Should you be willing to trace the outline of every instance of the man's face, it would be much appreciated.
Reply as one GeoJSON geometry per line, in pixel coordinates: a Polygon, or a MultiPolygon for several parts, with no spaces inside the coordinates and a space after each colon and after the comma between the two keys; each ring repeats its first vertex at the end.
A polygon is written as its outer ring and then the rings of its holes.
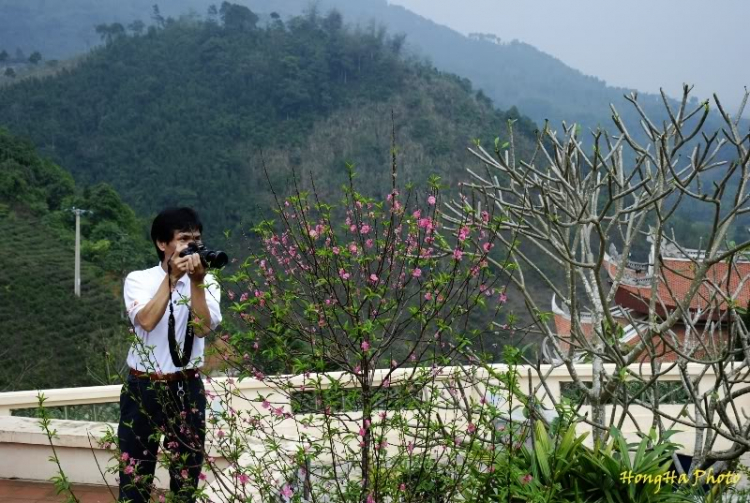
{"type": "Polygon", "coordinates": [[[188,247],[191,242],[199,243],[201,240],[201,236],[200,231],[196,230],[194,231],[175,231],[172,239],[169,243],[159,242],[158,243],[159,248],[164,252],[165,260],[169,260],[173,256],[177,257],[181,251],[188,247]]]}

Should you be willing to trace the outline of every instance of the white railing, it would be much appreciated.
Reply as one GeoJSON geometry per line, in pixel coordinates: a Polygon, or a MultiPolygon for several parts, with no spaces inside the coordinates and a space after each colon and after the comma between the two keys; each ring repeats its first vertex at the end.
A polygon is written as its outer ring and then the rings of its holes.
{"type": "MultiPolygon", "coordinates": [[[[37,407],[39,391],[0,392],[0,478],[23,475],[28,479],[49,454],[47,440],[39,428],[38,420],[12,416],[12,411],[37,407]]],[[[267,380],[249,379],[234,381],[229,377],[204,380],[209,397],[211,410],[230,406],[237,410],[251,410],[253,414],[271,414],[269,410],[261,407],[261,400],[266,399],[276,408],[282,407],[285,412],[293,412],[288,390],[283,392],[267,380]]],[[[83,474],[77,480],[91,483],[90,474],[99,475],[92,463],[91,445],[107,426],[103,423],[74,421],[53,421],[53,427],[57,432],[61,446],[70,451],[71,459],[78,459],[87,466],[79,471],[83,474]],[[74,456],[73,451],[84,453],[74,456]]],[[[75,406],[119,402],[121,388],[117,386],[108,386],[43,390],[46,407],[75,406]]],[[[293,376],[283,379],[295,391],[312,390],[311,379],[322,377],[319,387],[327,387],[328,377],[341,382],[341,386],[354,388],[359,385],[349,374],[330,373],[321,375],[293,376]]],[[[624,434],[635,440],[638,429],[648,431],[654,416],[645,408],[631,407],[632,417],[627,419],[621,428],[624,434]]],[[[547,389],[559,400],[562,383],[572,381],[566,368],[544,365],[540,368],[546,376],[547,389]]],[[[535,370],[522,366],[518,368],[520,390],[533,389],[539,381],[535,370]]],[[[471,387],[471,394],[477,397],[485,394],[482,383],[495,384],[482,369],[475,368],[472,381],[479,384],[471,387]]],[[[292,416],[281,423],[276,431],[294,442],[296,418],[292,416]]],[[[681,431],[673,439],[683,445],[685,453],[691,451],[695,436],[693,431],[681,431]]],[[[391,372],[390,381],[393,387],[408,379],[415,369],[401,368],[391,372]]],[[[713,372],[700,365],[688,363],[688,372],[695,377],[704,372],[704,384],[714,380],[713,372]]],[[[592,381],[592,369],[590,364],[579,364],[576,369],[580,380],[592,381]]],[[[445,367],[441,371],[436,380],[455,378],[455,370],[467,371],[471,368],[445,367]]],[[[659,409],[675,417],[679,416],[682,404],[664,404],[659,409]]],[[[750,394],[734,401],[738,409],[750,414],[750,394]]],[[[660,378],[660,382],[682,380],[676,368],[660,378]]],[[[542,387],[536,397],[547,406],[551,406],[552,401],[542,387]]],[[[375,385],[379,384],[390,371],[383,369],[375,371],[375,385]]],[[[103,459],[110,454],[101,449],[94,457],[103,459]]],[[[492,365],[497,372],[507,371],[506,365],[492,365]]],[[[638,374],[648,369],[634,366],[632,370],[638,374]]],[[[354,425],[358,419],[355,411],[349,414],[354,425]]],[[[499,403],[505,402],[501,397],[489,397],[499,403]]],[[[589,413],[589,407],[583,406],[579,413],[589,413]]],[[[605,365],[606,372],[613,372],[613,366],[605,365]]],[[[45,473],[38,480],[48,479],[50,475],[45,473]]],[[[589,428],[585,425],[580,425],[581,433],[589,428]]],[[[718,441],[716,448],[723,448],[718,441]]],[[[278,383],[278,376],[272,379],[278,383]]]]}

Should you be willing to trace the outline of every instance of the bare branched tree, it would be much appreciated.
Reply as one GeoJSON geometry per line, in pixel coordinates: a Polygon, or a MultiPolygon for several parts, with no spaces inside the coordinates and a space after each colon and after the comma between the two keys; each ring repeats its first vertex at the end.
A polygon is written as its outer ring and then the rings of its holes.
{"type": "MultiPolygon", "coordinates": [[[[504,217],[497,237],[511,253],[515,267],[499,267],[520,292],[543,337],[547,363],[568,369],[574,390],[584,397],[595,439],[605,440],[612,426],[620,427],[645,410],[653,414],[653,421],[638,428],[654,427],[662,433],[670,429],[696,432],[692,470],[713,466],[715,471],[730,469],[740,455],[750,450],[750,338],[743,317],[750,295],[750,264],[743,254],[750,244],[743,222],[747,222],[750,135],[739,130],[748,92],[736,117],[729,116],[715,95],[713,100],[723,125],[720,131],[706,133],[707,121],[714,113],[708,100],[689,110],[690,87],[685,86],[680,106],[675,110],[662,92],[666,120],[658,124],[645,115],[635,94],[625,97],[638,112],[647,142],[637,142],[612,105],[615,132],[593,131],[593,148],[584,148],[579,127],[564,124],[560,135],[546,124],[530,160],[517,159],[511,122],[507,144],[496,141],[493,155],[479,144],[469,150],[480,160],[485,171],[470,168],[467,186],[475,199],[449,203],[446,219],[464,223],[467,213],[481,226],[480,211],[485,207],[504,217]],[[664,389],[662,377],[677,368],[681,379],[680,389],[664,389]],[[576,363],[591,361],[594,376],[591,383],[579,378],[576,363]],[[535,299],[528,286],[541,282],[551,296],[535,299]],[[676,238],[674,223],[695,226],[681,229],[683,238],[676,238]],[[561,323],[550,324],[549,301],[561,323]],[[683,406],[665,407],[676,400],[683,406]]],[[[532,361],[538,373],[537,390],[543,390],[548,367],[532,361]]]]}

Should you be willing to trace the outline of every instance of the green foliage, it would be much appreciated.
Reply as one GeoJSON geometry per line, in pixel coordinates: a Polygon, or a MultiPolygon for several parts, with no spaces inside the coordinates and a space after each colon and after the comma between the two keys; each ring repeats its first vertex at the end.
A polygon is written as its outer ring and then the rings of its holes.
{"type": "Polygon", "coordinates": [[[72,490],[72,486],[64,472],[55,446],[55,441],[58,437],[56,431],[51,426],[51,418],[46,407],[44,405],[46,398],[43,393],[40,392],[37,397],[38,401],[38,409],[40,420],[40,427],[47,438],[52,452],[49,461],[55,464],[56,468],[55,474],[52,478],[57,495],[63,495],[65,503],[79,503],[79,500],[72,490]]]}
{"type": "Polygon", "coordinates": [[[4,321],[0,337],[0,354],[4,363],[0,369],[0,390],[6,391],[23,389],[85,386],[116,381],[116,372],[124,359],[125,324],[121,318],[120,281],[105,275],[104,271],[86,262],[82,263],[82,298],[74,297],[73,248],[55,237],[55,233],[34,218],[14,213],[0,219],[0,226],[6,251],[4,267],[0,269],[0,318],[4,321]]]}
{"type": "MultiPolygon", "coordinates": [[[[314,13],[263,27],[246,7],[224,3],[221,7],[221,22],[164,19],[140,35],[127,35],[107,24],[102,34],[117,34],[74,68],[44,80],[28,79],[0,90],[0,121],[43,146],[43,151],[70,170],[80,184],[107,182],[141,215],[153,214],[165,206],[179,203],[201,208],[209,240],[219,237],[221,231],[264,219],[273,200],[267,183],[286,188],[293,169],[314,180],[324,195],[346,181],[345,162],[356,158],[365,183],[372,193],[384,195],[388,187],[391,111],[395,113],[398,145],[409,153],[402,174],[407,180],[424,181],[429,171],[441,173],[448,183],[455,183],[463,174],[456,169],[469,138],[491,139],[504,132],[509,115],[486,107],[463,79],[442,74],[428,66],[402,60],[398,40],[375,28],[345,30],[339,13],[321,17],[314,13]]],[[[518,133],[521,144],[530,145],[534,125],[527,121],[518,133]]]]}
{"type": "Polygon", "coordinates": [[[7,203],[23,205],[40,214],[59,209],[64,198],[72,196],[74,192],[74,182],[72,177],[58,166],[48,160],[38,157],[32,144],[14,137],[6,130],[0,128],[0,200],[7,203]]]}
{"type": "Polygon", "coordinates": [[[547,494],[552,496],[572,498],[576,491],[575,483],[571,484],[571,478],[580,463],[579,459],[585,452],[582,446],[587,434],[577,436],[574,425],[559,431],[557,436],[551,438],[542,422],[538,420],[534,426],[532,448],[522,446],[522,452],[525,462],[530,468],[530,473],[535,481],[547,489],[547,494]]]}
{"type": "Polygon", "coordinates": [[[143,235],[142,226],[130,209],[122,203],[111,187],[102,184],[77,193],[71,176],[54,163],[38,156],[31,145],[0,129],[0,231],[3,235],[5,264],[0,270],[0,318],[4,321],[0,338],[0,352],[5,363],[0,370],[0,390],[92,385],[117,381],[116,373],[124,358],[126,326],[122,317],[121,274],[123,270],[143,265],[152,252],[143,235]],[[83,256],[81,274],[82,298],[74,297],[74,215],[67,209],[72,205],[96,210],[92,216],[82,218],[83,256]]]}
{"type": "Polygon", "coordinates": [[[577,475],[585,495],[598,498],[603,501],[622,503],[639,502],[649,502],[684,501],[684,495],[675,494],[671,484],[661,479],[672,463],[672,456],[681,446],[668,439],[676,432],[668,431],[659,439],[653,429],[649,435],[644,435],[639,443],[628,443],[618,429],[613,428],[611,432],[612,440],[605,446],[596,446],[582,456],[577,475]],[[624,479],[623,474],[649,477],[650,482],[643,483],[634,479],[624,479]]]}
{"type": "Polygon", "coordinates": [[[30,56],[28,60],[30,63],[35,65],[37,64],[42,60],[42,56],[40,52],[36,51],[34,51],[30,56]]]}
{"type": "Polygon", "coordinates": [[[106,270],[120,274],[129,269],[147,264],[152,256],[151,246],[146,237],[144,223],[137,218],[133,210],[123,202],[111,186],[101,183],[77,193],[72,176],[50,160],[39,157],[31,144],[12,135],[0,127],[0,202],[44,220],[48,231],[68,245],[73,245],[74,216],[69,210],[75,207],[91,211],[81,221],[82,247],[82,256],[106,270]]]}

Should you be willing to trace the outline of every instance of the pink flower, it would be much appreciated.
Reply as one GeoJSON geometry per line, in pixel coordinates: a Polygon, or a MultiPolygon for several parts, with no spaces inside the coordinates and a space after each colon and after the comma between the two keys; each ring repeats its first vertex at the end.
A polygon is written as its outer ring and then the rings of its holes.
{"type": "Polygon", "coordinates": [[[293,495],[293,491],[289,484],[285,484],[281,490],[281,494],[285,497],[290,499],[293,495]]]}
{"type": "Polygon", "coordinates": [[[223,430],[219,429],[217,432],[217,436],[220,438],[223,438],[225,436],[225,432],[223,430]]]}
{"type": "Polygon", "coordinates": [[[458,240],[463,242],[467,239],[470,233],[470,229],[468,227],[464,226],[459,230],[458,240]]]}
{"type": "Polygon", "coordinates": [[[338,246],[334,246],[332,249],[333,254],[335,255],[339,255],[340,251],[340,248],[338,246]]]}
{"type": "Polygon", "coordinates": [[[341,268],[340,270],[339,268],[339,273],[340,277],[344,280],[348,280],[350,278],[350,274],[349,273],[344,270],[346,269],[341,268]]]}
{"type": "Polygon", "coordinates": [[[412,215],[414,218],[418,220],[421,216],[421,211],[418,209],[414,211],[412,215]]]}
{"type": "Polygon", "coordinates": [[[505,292],[501,292],[498,300],[501,303],[505,303],[507,300],[507,296],[505,292]]]}
{"type": "Polygon", "coordinates": [[[366,431],[365,428],[361,427],[359,429],[359,433],[357,434],[361,437],[364,437],[366,435],[366,431]]]}
{"type": "Polygon", "coordinates": [[[463,252],[458,248],[456,248],[453,253],[453,257],[456,261],[460,261],[462,260],[463,252]]]}
{"type": "Polygon", "coordinates": [[[488,242],[486,242],[482,244],[482,247],[485,253],[488,253],[494,246],[494,245],[488,242]]]}
{"type": "Polygon", "coordinates": [[[165,495],[161,494],[160,494],[158,498],[159,503],[164,503],[165,501],[165,495]]]}
{"type": "Polygon", "coordinates": [[[198,478],[202,481],[206,480],[207,476],[203,473],[200,473],[198,478]]]}
{"type": "Polygon", "coordinates": [[[121,456],[121,460],[124,461],[128,461],[128,460],[130,457],[129,453],[125,452],[123,452],[121,456]]]}
{"type": "Polygon", "coordinates": [[[533,479],[532,475],[530,474],[525,474],[521,479],[522,484],[526,484],[532,481],[533,479]]]}
{"type": "Polygon", "coordinates": [[[264,400],[261,405],[265,409],[269,409],[270,407],[270,402],[268,400],[264,400]]]}
{"type": "Polygon", "coordinates": [[[374,496],[373,497],[372,493],[369,493],[366,499],[366,503],[376,503],[374,496]]]}
{"type": "Polygon", "coordinates": [[[312,229],[309,232],[309,236],[314,239],[315,239],[318,237],[318,233],[316,230],[312,229]]]}
{"type": "Polygon", "coordinates": [[[371,274],[369,280],[375,283],[378,281],[378,277],[375,273],[371,274]]]}
{"type": "Polygon", "coordinates": [[[181,470],[181,477],[184,479],[188,479],[188,477],[189,475],[187,470],[186,469],[182,469],[184,470],[181,470]]]}
{"type": "Polygon", "coordinates": [[[369,233],[371,229],[369,225],[365,224],[361,227],[360,232],[362,234],[367,234],[369,233]]]}
{"type": "Polygon", "coordinates": [[[408,455],[412,455],[414,450],[414,446],[413,442],[410,441],[407,446],[407,452],[410,454],[408,455]]]}
{"type": "Polygon", "coordinates": [[[242,473],[237,476],[238,480],[242,485],[246,485],[249,481],[250,479],[248,475],[244,473],[242,473]]]}
{"type": "Polygon", "coordinates": [[[432,296],[431,292],[426,292],[424,296],[424,298],[427,302],[428,301],[432,300],[432,296]]]}
{"type": "Polygon", "coordinates": [[[436,198],[432,195],[430,195],[427,200],[428,204],[431,205],[435,205],[436,203],[436,198]]]}
{"type": "Polygon", "coordinates": [[[367,239],[365,243],[365,246],[368,248],[372,248],[374,244],[374,243],[373,239],[367,239]]]}
{"type": "Polygon", "coordinates": [[[240,300],[240,302],[245,302],[248,298],[248,294],[249,293],[245,292],[241,295],[240,300]]]}
{"type": "Polygon", "coordinates": [[[357,254],[358,250],[358,248],[355,243],[351,243],[349,246],[349,251],[353,254],[357,254]]]}
{"type": "Polygon", "coordinates": [[[468,433],[472,434],[473,433],[475,432],[477,428],[475,427],[477,426],[472,423],[469,423],[467,429],[468,433]]]}
{"type": "Polygon", "coordinates": [[[482,211],[481,214],[481,218],[482,220],[485,224],[489,222],[489,213],[486,211],[482,211]]]}
{"type": "Polygon", "coordinates": [[[356,232],[357,227],[355,226],[357,225],[354,224],[350,225],[349,230],[352,232],[356,232]]]}
{"type": "Polygon", "coordinates": [[[364,352],[365,351],[369,350],[370,346],[369,342],[367,341],[363,341],[361,344],[361,348],[364,352]]]}
{"type": "Polygon", "coordinates": [[[415,268],[412,273],[413,278],[417,278],[421,277],[422,272],[421,269],[417,268],[415,268]]]}
{"type": "Polygon", "coordinates": [[[133,473],[134,469],[133,465],[129,465],[125,467],[124,472],[124,473],[129,475],[133,473]]]}
{"type": "Polygon", "coordinates": [[[401,483],[399,487],[399,490],[402,492],[406,491],[406,487],[405,483],[401,483]]]}

